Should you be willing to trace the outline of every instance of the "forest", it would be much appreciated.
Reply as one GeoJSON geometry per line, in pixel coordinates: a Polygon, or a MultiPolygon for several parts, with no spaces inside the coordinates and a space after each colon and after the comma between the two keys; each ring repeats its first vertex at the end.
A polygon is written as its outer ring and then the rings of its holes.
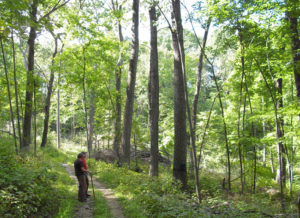
{"type": "Polygon", "coordinates": [[[0,217],[116,217],[109,198],[97,186],[97,181],[112,190],[120,205],[121,217],[300,217],[300,211],[300,36],[300,0],[94,0],[0,0],[0,188],[0,217]],[[77,186],[67,169],[72,167],[78,153],[84,151],[88,153],[87,164],[92,173],[90,177],[93,186],[88,189],[94,194],[88,204],[91,211],[90,215],[79,215],[77,209],[88,205],[77,201],[77,186]]]}

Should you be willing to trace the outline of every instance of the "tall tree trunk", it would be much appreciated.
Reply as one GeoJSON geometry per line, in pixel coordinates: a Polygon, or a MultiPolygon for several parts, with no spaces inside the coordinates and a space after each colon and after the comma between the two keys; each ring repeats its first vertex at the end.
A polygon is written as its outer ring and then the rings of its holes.
{"type": "Polygon", "coordinates": [[[172,0],[172,21],[173,25],[172,36],[172,40],[174,59],[174,151],[173,174],[174,178],[179,180],[182,184],[183,189],[185,189],[187,184],[186,178],[187,176],[186,162],[187,156],[187,147],[186,124],[186,104],[184,84],[185,84],[183,71],[184,59],[184,54],[180,55],[180,43],[182,46],[182,52],[183,50],[183,33],[181,21],[180,2],[179,0],[172,0]]]}
{"type": "Polygon", "coordinates": [[[1,37],[0,39],[2,54],[3,61],[5,74],[7,85],[8,97],[10,108],[10,113],[11,123],[13,128],[13,132],[15,147],[16,153],[18,153],[18,149],[16,135],[15,130],[14,117],[12,105],[11,99],[10,84],[9,80],[7,67],[6,60],[4,52],[4,49],[1,37]]]}
{"type": "Polygon", "coordinates": [[[18,126],[17,124],[19,139],[20,149],[22,146],[22,137],[21,130],[20,117],[19,106],[18,86],[16,73],[16,69],[15,52],[15,47],[13,33],[13,29],[11,34],[12,44],[13,58],[13,62],[14,80],[14,86],[15,90],[16,104],[17,122],[18,126]]]}
{"type": "Polygon", "coordinates": [[[93,137],[95,124],[94,122],[95,106],[95,97],[93,92],[91,95],[90,107],[89,110],[90,108],[89,119],[89,132],[88,149],[90,151],[92,151],[93,137]]]}
{"type": "MultiPolygon", "coordinates": [[[[242,34],[240,30],[239,29],[240,42],[242,51],[241,61],[242,69],[242,73],[240,85],[240,95],[238,111],[237,127],[238,139],[238,150],[239,156],[240,170],[241,188],[241,193],[242,195],[244,190],[243,175],[243,168],[242,155],[241,144],[240,139],[241,141],[240,129],[240,125],[241,111],[240,111],[242,103],[242,99],[243,83],[245,73],[244,64],[244,49],[243,45],[242,34]]],[[[244,105],[243,121],[243,125],[244,127],[244,122],[245,106],[245,102],[244,105]]]]}
{"type": "MultiPolygon", "coordinates": [[[[56,121],[56,125],[57,141],[57,148],[60,149],[61,145],[61,139],[60,122],[60,85],[61,69],[61,62],[60,60],[59,67],[59,71],[57,81],[57,102],[56,121]]],[[[63,51],[64,45],[63,43],[60,51],[60,55],[63,51]]]]}
{"type": "MultiPolygon", "coordinates": [[[[119,53],[120,51],[118,63],[117,65],[118,67],[115,72],[115,81],[116,97],[115,124],[115,132],[113,146],[114,151],[116,154],[119,160],[120,160],[120,154],[119,149],[120,151],[121,137],[121,115],[122,111],[121,106],[121,84],[122,68],[123,62],[121,50],[121,45],[124,40],[123,38],[122,27],[120,19],[118,17],[118,30],[120,46],[119,53]]],[[[112,0],[113,9],[114,11],[119,10],[119,12],[123,9],[118,5],[118,1],[115,2],[112,0]]]]}
{"type": "Polygon", "coordinates": [[[45,147],[45,146],[47,142],[47,138],[49,122],[50,111],[51,103],[51,99],[53,88],[54,74],[54,70],[55,58],[57,54],[57,46],[58,48],[57,42],[58,38],[51,32],[52,35],[54,39],[55,45],[54,51],[52,56],[52,60],[51,69],[50,78],[48,86],[47,95],[45,105],[45,110],[44,125],[42,138],[41,147],[45,147]]]}
{"type": "MultiPolygon", "coordinates": [[[[300,47],[300,42],[298,28],[298,23],[299,13],[296,12],[297,8],[299,8],[299,0],[286,0],[287,6],[288,8],[286,12],[286,16],[289,22],[291,43],[291,46],[293,58],[293,65],[294,73],[296,88],[296,93],[298,100],[298,105],[300,105],[300,51],[299,53],[300,47]]],[[[299,113],[299,117],[300,119],[300,115],[299,113]]]]}
{"type": "Polygon", "coordinates": [[[56,119],[57,117],[56,122],[56,126],[57,142],[57,148],[60,149],[61,145],[61,141],[60,124],[60,90],[59,86],[60,80],[60,71],[59,73],[58,79],[57,96],[57,104],[56,119]]]}
{"type": "MultiPolygon", "coordinates": [[[[254,158],[253,156],[254,161],[253,172],[253,192],[254,194],[256,190],[256,186],[257,168],[257,158],[256,149],[256,145],[254,142],[253,148],[253,152],[254,158]]],[[[253,109],[252,106],[251,99],[247,83],[247,78],[245,73],[245,85],[246,95],[248,96],[248,100],[250,109],[250,114],[252,117],[253,113],[253,109]]],[[[253,121],[251,121],[251,135],[253,138],[256,137],[255,129],[253,121]]]]}
{"type": "Polygon", "coordinates": [[[33,95],[34,101],[34,154],[36,157],[37,153],[37,122],[36,115],[37,117],[36,102],[36,83],[34,79],[33,95]]]}
{"type": "MultiPolygon", "coordinates": [[[[277,180],[280,184],[281,192],[281,200],[283,203],[283,190],[285,186],[286,178],[286,161],[284,155],[285,152],[282,140],[283,135],[284,137],[283,126],[283,120],[281,116],[278,116],[277,120],[276,121],[276,135],[278,143],[277,144],[278,161],[277,180]]],[[[278,78],[276,83],[277,91],[279,96],[277,99],[277,110],[281,109],[283,107],[282,96],[282,78],[278,78]]]]}
{"type": "MultiPolygon", "coordinates": [[[[265,168],[266,164],[266,152],[267,154],[266,149],[266,143],[264,143],[263,146],[263,165],[265,168]]],[[[266,133],[266,125],[264,117],[262,121],[263,129],[263,137],[265,137],[266,133]]],[[[264,100],[264,96],[262,96],[262,111],[264,114],[264,103],[265,105],[264,100]]]]}
{"type": "Polygon", "coordinates": [[[134,94],[136,78],[137,64],[138,60],[139,46],[139,34],[138,36],[139,30],[139,0],[133,0],[132,11],[133,9],[132,23],[133,21],[132,34],[132,50],[130,62],[128,80],[126,94],[126,100],[124,114],[123,125],[122,140],[123,154],[123,158],[124,162],[127,162],[130,166],[130,142],[131,136],[132,118],[133,112],[134,94]]]}
{"type": "Polygon", "coordinates": [[[85,119],[86,135],[86,140],[89,156],[90,158],[91,152],[88,142],[89,142],[89,128],[88,119],[87,102],[86,85],[85,83],[86,79],[86,62],[85,51],[85,47],[83,47],[83,94],[84,94],[83,98],[85,119]]]}
{"type": "MultiPolygon", "coordinates": [[[[198,103],[201,85],[202,76],[203,62],[203,58],[205,54],[205,50],[208,34],[211,21],[210,17],[207,22],[202,42],[202,46],[201,46],[199,41],[199,45],[201,49],[199,57],[197,75],[196,88],[193,101],[192,116],[192,126],[191,124],[192,129],[191,133],[194,136],[189,138],[192,140],[190,142],[192,145],[196,143],[192,141],[193,137],[195,139],[195,134],[197,118],[197,113],[198,103]]],[[[194,150],[193,148],[191,154],[191,158],[193,161],[193,155],[195,159],[196,160],[191,163],[196,162],[192,164],[192,168],[197,167],[193,170],[195,170],[199,171],[199,164],[197,163],[196,150],[196,146],[194,150]],[[198,165],[194,167],[194,164],[198,165]]],[[[199,191],[196,191],[197,193],[199,192],[199,194],[198,199],[201,200],[200,193],[200,188],[199,186],[199,191]]],[[[195,175],[199,174],[200,173],[195,173],[195,175]]],[[[201,152],[199,155],[201,156],[201,152]]],[[[197,181],[196,182],[197,185],[197,181]]]]}
{"type": "MultiPolygon", "coordinates": [[[[276,178],[279,183],[280,183],[280,194],[281,206],[284,211],[283,192],[283,186],[282,182],[283,174],[282,167],[283,157],[282,159],[283,146],[281,136],[283,136],[283,122],[281,126],[281,122],[282,120],[278,115],[278,109],[283,106],[282,103],[282,80],[280,77],[277,81],[277,85],[276,83],[277,89],[278,94],[279,92],[279,99],[276,99],[269,84],[268,83],[264,73],[261,68],[259,63],[256,58],[256,63],[263,78],[267,88],[268,89],[271,96],[274,107],[275,118],[276,126],[276,134],[277,144],[279,171],[278,169],[276,178]]],[[[271,153],[272,169],[273,171],[273,163],[272,150],[271,153]]],[[[269,58],[267,54],[267,59],[269,64],[269,58]]],[[[270,66],[269,68],[270,73],[271,75],[270,66]]]]}
{"type": "MultiPolygon", "coordinates": [[[[199,97],[201,85],[202,78],[203,60],[203,56],[204,58],[206,44],[209,30],[211,21],[210,17],[208,21],[209,22],[207,22],[203,38],[202,42],[201,51],[199,57],[198,65],[197,74],[196,88],[193,101],[192,122],[192,126],[194,131],[196,127],[197,117],[197,110],[199,97]]],[[[195,132],[192,133],[195,134],[195,132]]]]}
{"type": "Polygon", "coordinates": [[[28,42],[28,51],[29,49],[28,58],[27,83],[26,86],[25,109],[25,112],[23,124],[23,137],[22,146],[24,146],[20,149],[28,150],[30,145],[31,139],[31,132],[32,108],[33,86],[34,80],[33,76],[34,72],[34,60],[36,32],[37,12],[38,0],[33,0],[30,13],[32,23],[33,23],[30,28],[30,30],[28,42]]]}
{"type": "Polygon", "coordinates": [[[224,109],[222,100],[219,86],[217,82],[217,80],[215,74],[213,65],[211,64],[212,69],[213,77],[217,90],[218,94],[219,102],[220,105],[223,122],[224,129],[225,145],[226,149],[227,163],[227,168],[228,172],[227,176],[228,190],[229,192],[231,189],[231,170],[230,157],[230,153],[228,140],[227,127],[225,119],[224,109]]]}
{"type": "Polygon", "coordinates": [[[158,157],[159,153],[158,144],[158,133],[159,129],[158,125],[159,115],[159,81],[158,62],[157,39],[157,28],[156,24],[157,20],[156,11],[156,6],[153,1],[151,7],[149,11],[150,22],[151,40],[150,63],[150,67],[148,87],[149,111],[149,124],[150,128],[151,146],[150,167],[149,172],[150,176],[158,176],[158,157]]]}

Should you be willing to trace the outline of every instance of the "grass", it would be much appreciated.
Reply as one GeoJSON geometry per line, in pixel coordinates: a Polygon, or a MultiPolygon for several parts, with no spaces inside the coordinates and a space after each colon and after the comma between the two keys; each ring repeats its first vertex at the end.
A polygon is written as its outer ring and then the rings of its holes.
{"type": "Polygon", "coordinates": [[[105,199],[100,191],[95,191],[95,195],[96,197],[94,205],[94,211],[93,213],[94,217],[101,218],[105,218],[112,217],[111,211],[110,210],[107,205],[107,203],[105,199]]]}

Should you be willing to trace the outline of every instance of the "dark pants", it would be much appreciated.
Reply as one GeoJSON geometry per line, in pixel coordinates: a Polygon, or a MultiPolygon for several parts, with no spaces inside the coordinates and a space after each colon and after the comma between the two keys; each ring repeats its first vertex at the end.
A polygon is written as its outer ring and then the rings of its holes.
{"type": "Polygon", "coordinates": [[[78,200],[81,201],[81,202],[86,200],[86,196],[87,188],[86,179],[85,175],[79,175],[81,176],[77,176],[77,177],[79,184],[78,196],[78,200]]]}
{"type": "Polygon", "coordinates": [[[89,173],[85,173],[86,183],[87,189],[86,190],[86,194],[88,191],[89,183],[88,174],[89,173]]]}

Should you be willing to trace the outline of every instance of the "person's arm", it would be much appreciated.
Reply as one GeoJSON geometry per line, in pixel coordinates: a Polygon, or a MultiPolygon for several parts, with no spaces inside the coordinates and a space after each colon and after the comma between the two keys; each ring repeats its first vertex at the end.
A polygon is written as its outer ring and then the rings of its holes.
{"type": "Polygon", "coordinates": [[[85,169],[83,165],[81,168],[82,171],[87,172],[91,174],[91,172],[90,171],[85,169]]]}

